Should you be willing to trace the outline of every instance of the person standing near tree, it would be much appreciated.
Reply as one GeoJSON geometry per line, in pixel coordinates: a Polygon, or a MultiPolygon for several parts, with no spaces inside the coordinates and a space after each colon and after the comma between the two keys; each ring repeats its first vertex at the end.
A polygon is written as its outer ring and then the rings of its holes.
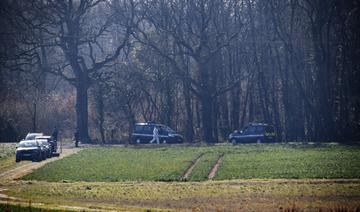
{"type": "Polygon", "coordinates": [[[75,147],[78,147],[79,139],[79,135],[78,130],[77,128],[74,134],[75,142],[75,147]]]}
{"type": "Polygon", "coordinates": [[[58,130],[56,126],[55,125],[52,135],[53,141],[54,143],[52,151],[55,152],[56,152],[57,148],[58,134],[58,130]]]}
{"type": "Polygon", "coordinates": [[[53,131],[52,136],[55,142],[57,142],[58,138],[58,130],[56,126],[55,126],[53,131]]]}
{"type": "Polygon", "coordinates": [[[159,141],[159,132],[156,126],[154,126],[153,135],[153,139],[149,142],[152,143],[156,140],[157,144],[161,143],[159,141]]]}

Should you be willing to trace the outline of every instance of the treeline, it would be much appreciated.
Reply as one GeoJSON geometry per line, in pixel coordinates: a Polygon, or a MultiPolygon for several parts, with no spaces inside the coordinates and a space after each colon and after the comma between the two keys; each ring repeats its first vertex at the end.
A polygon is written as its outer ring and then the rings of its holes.
{"type": "Polygon", "coordinates": [[[281,141],[353,141],[360,138],[360,74],[360,21],[360,3],[355,0],[288,0],[128,0],[109,1],[95,0],[72,0],[64,1],[42,0],[17,1],[5,0],[0,3],[1,27],[0,48],[1,84],[0,132],[2,140],[9,140],[28,131],[50,131],[55,125],[69,138],[77,128],[83,142],[99,141],[104,142],[125,140],[136,121],[156,121],[169,126],[184,134],[186,142],[205,141],[209,143],[226,140],[228,133],[251,122],[266,122],[274,125],[281,141]]]}

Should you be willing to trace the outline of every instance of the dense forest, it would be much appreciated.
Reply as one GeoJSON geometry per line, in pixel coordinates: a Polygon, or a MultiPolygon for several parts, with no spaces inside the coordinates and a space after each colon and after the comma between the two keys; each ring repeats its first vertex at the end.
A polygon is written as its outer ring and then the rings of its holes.
{"type": "Polygon", "coordinates": [[[331,141],[348,142],[360,139],[360,21],[360,1],[356,0],[37,0],[1,0],[0,8],[0,141],[17,141],[29,132],[40,132],[50,133],[55,126],[59,129],[62,138],[71,138],[77,128],[82,142],[127,142],[129,133],[136,122],[153,121],[167,125],[184,135],[186,143],[203,141],[208,143],[225,141],[229,133],[251,122],[261,122],[274,124],[279,140],[285,141],[331,141]]]}

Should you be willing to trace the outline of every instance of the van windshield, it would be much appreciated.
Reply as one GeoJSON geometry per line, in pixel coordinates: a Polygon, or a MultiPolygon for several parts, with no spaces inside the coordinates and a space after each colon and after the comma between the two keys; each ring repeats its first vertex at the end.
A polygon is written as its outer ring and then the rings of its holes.
{"type": "Polygon", "coordinates": [[[37,143],[36,142],[32,142],[31,141],[27,142],[21,142],[19,145],[19,147],[37,147],[37,143]]]}

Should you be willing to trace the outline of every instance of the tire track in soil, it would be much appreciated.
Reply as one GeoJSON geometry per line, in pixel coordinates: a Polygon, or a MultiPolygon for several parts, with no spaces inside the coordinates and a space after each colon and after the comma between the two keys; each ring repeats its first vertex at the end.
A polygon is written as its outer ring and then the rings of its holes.
{"type": "Polygon", "coordinates": [[[189,166],[181,178],[182,181],[186,181],[188,177],[189,177],[192,172],[192,171],[197,164],[198,162],[205,153],[201,153],[199,156],[192,161],[191,162],[189,166]]]}
{"type": "Polygon", "coordinates": [[[208,178],[210,180],[212,180],[215,176],[217,171],[221,164],[223,158],[225,154],[223,154],[225,153],[221,154],[213,167],[209,173],[208,178]]]}

